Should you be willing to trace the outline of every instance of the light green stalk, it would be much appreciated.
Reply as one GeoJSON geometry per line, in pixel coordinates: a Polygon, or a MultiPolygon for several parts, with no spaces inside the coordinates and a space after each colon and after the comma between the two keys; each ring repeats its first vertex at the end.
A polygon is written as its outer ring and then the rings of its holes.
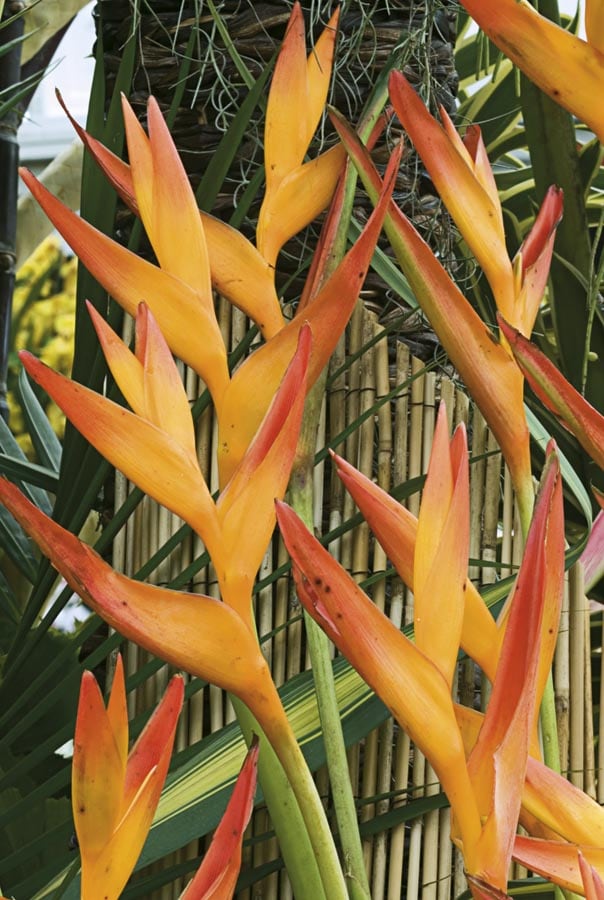
{"type": "Polygon", "coordinates": [[[254,733],[260,737],[260,751],[258,759],[258,771],[259,781],[279,841],[279,845],[295,897],[313,900],[329,900],[324,888],[317,861],[299,805],[288,778],[273,749],[253,715],[241,701],[231,695],[231,702],[248,746],[254,733]]]}
{"type": "MultiPolygon", "coordinates": [[[[304,610],[304,620],[321,724],[331,788],[342,851],[346,862],[346,880],[350,896],[356,900],[368,900],[370,893],[364,862],[357,817],[333,676],[329,640],[312,618],[304,610]]],[[[303,428],[300,443],[304,448],[304,453],[300,454],[292,475],[290,490],[292,506],[308,527],[313,529],[313,467],[316,427],[325,385],[324,374],[307,399],[303,428]]]]}

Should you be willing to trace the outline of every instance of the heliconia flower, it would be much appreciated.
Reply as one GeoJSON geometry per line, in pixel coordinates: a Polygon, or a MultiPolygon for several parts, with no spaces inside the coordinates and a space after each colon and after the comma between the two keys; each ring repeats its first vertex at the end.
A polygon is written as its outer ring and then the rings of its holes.
{"type": "Polygon", "coordinates": [[[0,499],[84,602],[122,635],[167,662],[226,690],[243,700],[264,726],[269,718],[279,724],[285,716],[254,631],[236,611],[220,600],[203,595],[176,591],[136,581],[116,572],[87,545],[41,512],[10,482],[0,478],[0,499]]]}
{"type": "MultiPolygon", "coordinates": [[[[299,3],[295,2],[284,40],[273,74],[266,112],[265,147],[266,188],[257,226],[256,248],[234,228],[203,212],[197,230],[193,223],[195,202],[190,188],[185,193],[186,176],[156,101],[150,97],[148,111],[150,136],[147,138],[125,98],[123,102],[130,166],[122,161],[69,117],[84,143],[125,202],[143,220],[163,271],[176,275],[170,264],[186,254],[178,237],[182,228],[178,198],[172,197],[173,173],[177,173],[178,183],[192,218],[186,222],[191,234],[203,233],[207,253],[189,255],[191,270],[198,266],[201,272],[192,274],[193,283],[201,277],[202,268],[217,290],[256,321],[268,341],[284,324],[274,282],[274,264],[282,245],[328,206],[347,155],[340,145],[305,163],[304,158],[325,106],[332,68],[339,13],[336,9],[307,59],[303,14],[299,3]],[[162,197],[167,203],[162,216],[155,198],[162,197]]],[[[118,251],[112,253],[111,242],[100,243],[94,230],[88,227],[49,195],[30,174],[25,174],[26,183],[64,237],[97,278],[126,309],[144,298],[154,311],[164,333],[168,333],[152,299],[162,291],[158,283],[153,296],[141,293],[127,299],[103,278],[103,266],[114,267],[118,251]]],[[[178,345],[168,340],[174,352],[199,372],[189,353],[185,356],[179,345],[188,341],[175,335],[178,345]]],[[[188,286],[189,279],[180,275],[188,286]]]]}
{"type": "MultiPolygon", "coordinates": [[[[448,680],[427,653],[410,642],[369,599],[283,502],[278,504],[279,525],[292,560],[298,595],[305,608],[383,701],[432,764],[451,803],[455,839],[463,852],[467,872],[494,893],[504,891],[518,818],[530,742],[540,698],[539,663],[544,604],[552,603],[559,610],[562,595],[564,558],[558,551],[564,540],[561,482],[557,457],[550,448],[522,565],[515,588],[488,709],[467,764],[459,748],[465,743],[456,719],[448,680]],[[555,569],[555,579],[547,573],[547,568],[555,569]]],[[[438,518],[431,495],[441,488],[445,509],[451,489],[446,487],[447,467],[440,434],[426,482],[429,515],[438,518]]],[[[456,438],[448,463],[455,472],[464,440],[456,438]]],[[[438,547],[444,558],[436,560],[447,570],[444,547],[438,547]]],[[[447,550],[454,560],[457,550],[451,537],[452,550],[447,550]]],[[[386,524],[393,520],[391,508],[385,514],[386,524]]],[[[449,659],[449,647],[444,648],[445,661],[449,659]]],[[[426,565],[420,556],[420,569],[426,565]]]]}
{"type": "MultiPolygon", "coordinates": [[[[132,641],[165,661],[231,693],[241,700],[255,717],[282,764],[299,805],[319,865],[332,870],[331,884],[339,878],[342,890],[337,896],[345,896],[345,887],[324,811],[258,642],[247,605],[240,613],[235,606],[207,596],[171,590],[135,581],[113,570],[88,546],[44,514],[23,495],[16,486],[0,478],[0,500],[84,602],[125,638],[132,641]]],[[[251,504],[250,530],[254,527],[254,508],[251,504]]]]}
{"type": "MultiPolygon", "coordinates": [[[[267,342],[238,368],[230,382],[226,366],[226,352],[213,314],[199,303],[195,290],[167,271],[153,266],[104,236],[59,203],[28,172],[22,175],[35,197],[89,270],[133,316],[140,299],[147,301],[173,353],[198,372],[210,389],[216,408],[219,427],[218,455],[220,485],[225,486],[247,449],[262,420],[296,346],[298,335],[306,321],[312,327],[314,338],[307,384],[309,389],[324,368],[351,315],[371,260],[396,175],[396,157],[385,176],[386,187],[381,201],[368,220],[361,235],[316,296],[285,325],[272,284],[264,303],[266,281],[258,253],[241,235],[216,220],[202,219],[209,248],[210,270],[215,257],[220,258],[220,284],[213,278],[217,287],[251,316],[263,329],[267,342]]],[[[151,178],[167,182],[161,193],[166,203],[169,199],[170,171],[151,164],[154,148],[130,112],[125,112],[133,167],[142,166],[137,195],[132,170],[88,136],[85,141],[126,201],[142,215],[138,204],[149,207],[155,188],[146,186],[151,178]]],[[[156,104],[152,102],[157,144],[170,139],[156,104]]],[[[163,223],[147,211],[144,216],[154,235],[163,228],[163,223]]],[[[168,237],[157,237],[160,246],[177,238],[178,226],[170,227],[168,237]]],[[[163,147],[157,158],[177,160],[174,150],[163,147]]],[[[179,218],[176,206],[170,214],[179,218]]],[[[300,206],[300,197],[296,195],[295,206],[300,206]]]]}
{"type": "Polygon", "coordinates": [[[444,108],[440,109],[442,125],[433,117],[402,73],[393,70],[389,80],[390,97],[398,117],[411,138],[428,171],[433,182],[468,246],[483,270],[492,289],[497,306],[501,313],[528,337],[532,330],[548,277],[556,228],[562,214],[562,192],[554,187],[549,189],[533,227],[513,261],[509,259],[506,244],[502,210],[497,189],[478,125],[469,126],[462,140],[444,108]]]}
{"type": "Polygon", "coordinates": [[[195,876],[180,896],[180,900],[230,900],[234,893],[241,864],[243,834],[251,817],[257,777],[258,740],[254,737],[237,780],[226,810],[215,832],[209,849],[205,855],[202,863],[195,876]]]}
{"type": "Polygon", "coordinates": [[[146,138],[128,105],[124,104],[127,139],[134,163],[133,169],[132,192],[161,267],[144,260],[97,230],[62,205],[26,170],[21,171],[23,180],[81,261],[117,301],[134,317],[139,301],[144,300],[152,311],[171,349],[197,371],[209,388],[215,402],[219,401],[229,379],[225,347],[215,313],[205,235],[192,189],[158,105],[152,99],[148,111],[150,136],[146,138]]]}
{"type": "MultiPolygon", "coordinates": [[[[284,321],[274,283],[274,270],[251,243],[236,229],[207,213],[199,211],[207,246],[211,279],[214,289],[243,311],[257,323],[264,337],[268,339],[283,326],[284,321]]],[[[140,216],[133,180],[132,169],[137,167],[140,156],[146,156],[149,140],[140,127],[135,126],[131,116],[126,113],[130,108],[126,98],[121,99],[130,132],[137,134],[138,140],[130,152],[131,167],[81,127],[71,115],[57,91],[58,99],[83,143],[121,198],[136,216],[140,216]]],[[[55,224],[59,230],[67,224],[74,233],[74,240],[79,238],[77,219],[65,209],[54,204],[52,208],[55,224]]],[[[50,195],[27,173],[38,200],[44,208],[52,203],[50,195]]],[[[157,116],[157,101],[150,96],[149,108],[157,116]]]]}
{"type": "Polygon", "coordinates": [[[152,822],[168,770],[177,723],[184,697],[184,686],[181,676],[173,677],[164,696],[128,755],[128,722],[122,657],[118,658],[107,710],[94,675],[86,670],[82,677],[74,740],[72,772],[72,806],[82,865],[82,899],[88,900],[103,896],[107,900],[119,897],[138,859],[152,822]]]}
{"type": "MultiPolygon", "coordinates": [[[[406,585],[414,591],[414,577],[413,568],[417,531],[417,519],[413,514],[370,479],[337,454],[332,453],[338,474],[392,563],[406,585]]],[[[465,652],[475,660],[492,682],[495,676],[499,644],[499,638],[496,623],[478,591],[471,581],[467,580],[465,586],[465,604],[460,643],[465,652]]]]}
{"type": "Polygon", "coordinates": [[[526,0],[500,0],[496,3],[486,3],[481,0],[462,0],[462,4],[478,25],[501,51],[532,81],[556,102],[585,122],[599,137],[600,141],[604,141],[604,116],[599,99],[604,69],[604,43],[602,39],[602,0],[591,0],[586,5],[586,23],[588,40],[584,41],[537,12],[526,0]]]}
{"type": "Polygon", "coordinates": [[[539,399],[562,423],[577,439],[585,451],[600,467],[604,469],[604,418],[564,377],[560,372],[537,347],[527,340],[505,321],[502,317],[498,315],[498,324],[509,344],[516,360],[531,388],[539,399]]]}
{"type": "MultiPolygon", "coordinates": [[[[430,249],[397,206],[391,202],[383,227],[419,303],[451,360],[497,439],[511,473],[519,504],[523,529],[527,531],[534,502],[528,430],[523,404],[523,378],[509,354],[472,308],[430,249]]],[[[382,187],[381,179],[371,159],[357,137],[340,117],[334,114],[332,120],[360,174],[365,188],[374,203],[382,187]]]]}
{"type": "Polygon", "coordinates": [[[344,149],[339,145],[304,165],[304,158],[325,107],[331,74],[339,14],[339,7],[333,14],[310,54],[306,56],[304,20],[300,3],[295,1],[272,77],[267,105],[264,144],[266,189],[257,227],[257,248],[269,264],[273,266],[282,245],[327,206],[346,157],[344,149]]]}
{"type": "Polygon", "coordinates": [[[604,882],[594,867],[589,864],[585,859],[580,850],[578,856],[580,870],[584,888],[585,895],[588,900],[604,900],[604,882]]]}
{"type": "Polygon", "coordinates": [[[449,685],[438,668],[372,603],[350,576],[306,528],[293,510],[283,503],[277,503],[279,526],[292,561],[298,596],[305,608],[373,690],[377,693],[393,715],[431,762],[454,809],[459,811],[460,829],[468,846],[476,844],[480,834],[480,818],[466,767],[463,743],[456,723],[449,685]]]}
{"type": "Polygon", "coordinates": [[[217,500],[213,501],[198,465],[190,407],[174,361],[151,312],[141,303],[137,316],[136,353],[132,353],[97,314],[91,313],[112,373],[133,412],[49,369],[33,356],[23,351],[20,358],[32,378],[45,389],[89,442],[142,490],[188,522],[204,541],[215,567],[223,599],[250,620],[251,587],[275,524],[274,498],[284,496],[295,452],[305,398],[305,381],[312,341],[309,326],[302,327],[297,334],[298,346],[276,389],[269,410],[217,500]]]}

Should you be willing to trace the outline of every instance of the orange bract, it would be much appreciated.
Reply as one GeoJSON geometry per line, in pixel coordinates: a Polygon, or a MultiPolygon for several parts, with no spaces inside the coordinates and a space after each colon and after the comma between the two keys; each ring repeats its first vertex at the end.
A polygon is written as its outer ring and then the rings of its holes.
{"type": "Polygon", "coordinates": [[[184,684],[179,675],[173,678],[161,702],[128,756],[128,725],[122,660],[118,657],[110,699],[106,710],[96,681],[90,672],[83,672],[75,733],[72,775],[72,800],[74,819],[82,861],[82,900],[92,900],[101,894],[110,900],[119,896],[139,856],[151,825],[168,769],[177,722],[184,696],[184,684]]]}
{"type": "MultiPolygon", "coordinates": [[[[517,824],[531,736],[543,686],[540,671],[551,664],[552,646],[542,643],[544,607],[548,606],[548,628],[560,609],[564,566],[561,480],[555,453],[550,449],[524,558],[507,619],[500,653],[496,631],[492,628],[490,652],[499,660],[489,707],[466,764],[462,730],[458,727],[449,682],[462,628],[467,540],[467,472],[464,433],[459,430],[450,445],[445,437],[446,419],[441,411],[422,502],[417,537],[410,522],[406,542],[415,545],[413,584],[416,592],[414,614],[417,645],[412,644],[369,599],[284,503],[278,505],[278,521],[293,563],[298,594],[304,606],[384,702],[432,764],[451,803],[455,840],[463,851],[468,872],[476,879],[476,891],[504,892],[517,824]],[[422,632],[422,617],[436,630],[438,653],[422,632]],[[452,626],[449,633],[433,623],[438,618],[452,626]],[[452,573],[452,588],[444,575],[452,573]]],[[[377,531],[387,535],[398,518],[389,502],[381,506],[373,491],[364,484],[364,506],[371,509],[373,528],[383,508],[383,521],[377,531]]],[[[403,550],[401,575],[408,580],[409,548],[403,550]]],[[[359,487],[350,467],[341,464],[347,482],[359,487]]],[[[395,524],[392,547],[397,545],[395,524]]]]}

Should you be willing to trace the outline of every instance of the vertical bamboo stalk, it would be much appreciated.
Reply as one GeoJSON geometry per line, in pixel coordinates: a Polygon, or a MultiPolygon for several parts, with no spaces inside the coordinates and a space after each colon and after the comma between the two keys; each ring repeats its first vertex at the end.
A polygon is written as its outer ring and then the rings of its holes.
{"type": "Polygon", "coordinates": [[[566,778],[568,774],[569,760],[570,713],[569,709],[570,701],[570,645],[569,622],[569,573],[566,571],[564,579],[564,590],[559,629],[554,662],[555,701],[560,758],[561,772],[566,778]]]}
{"type": "Polygon", "coordinates": [[[438,869],[437,900],[449,900],[451,894],[452,876],[453,854],[453,846],[450,837],[450,809],[445,809],[440,811],[440,837],[438,869]]]}
{"type": "Polygon", "coordinates": [[[595,776],[594,720],[593,714],[591,647],[591,624],[588,601],[585,597],[585,612],[584,616],[585,634],[585,677],[584,681],[585,713],[584,739],[585,747],[584,768],[585,772],[584,791],[595,800],[597,794],[595,776]]]}
{"type": "MultiPolygon", "coordinates": [[[[487,562],[495,564],[497,560],[497,532],[499,517],[500,482],[501,474],[501,455],[498,451],[498,447],[493,435],[489,432],[487,440],[487,452],[485,489],[482,547],[482,558],[487,562]]],[[[493,583],[496,579],[496,571],[494,567],[486,567],[483,571],[483,584],[493,583]]]]}
{"type": "MultiPolygon", "coordinates": [[[[470,541],[469,554],[472,559],[479,559],[481,555],[481,545],[482,519],[485,497],[486,459],[483,458],[487,447],[487,433],[486,422],[478,410],[474,407],[472,414],[472,425],[471,454],[473,461],[470,467],[470,541]]],[[[480,567],[476,565],[469,565],[469,578],[476,583],[481,573],[480,567]]]]}
{"type": "MultiPolygon", "coordinates": [[[[393,437],[392,432],[392,412],[390,403],[386,403],[379,408],[377,416],[378,424],[378,441],[377,478],[379,486],[388,491],[391,485],[393,437]]],[[[384,795],[390,791],[393,759],[393,747],[394,733],[393,722],[390,718],[378,731],[377,794],[384,795]]],[[[384,897],[387,871],[387,832],[381,832],[374,841],[372,888],[372,897],[376,900],[384,897]]],[[[390,391],[388,348],[387,340],[383,337],[375,346],[376,401],[382,398],[390,391]]],[[[385,570],[387,562],[385,553],[378,543],[374,540],[373,551],[373,572],[385,570]]],[[[382,610],[386,612],[386,582],[382,581],[375,586],[373,600],[382,610]]],[[[389,810],[390,802],[387,798],[376,803],[376,815],[384,814],[389,810]]],[[[381,327],[376,326],[375,334],[379,335],[381,327]]]]}
{"type": "Polygon", "coordinates": [[[501,549],[500,553],[501,563],[501,577],[504,578],[512,575],[513,539],[513,530],[514,526],[513,517],[513,489],[511,477],[507,465],[504,468],[504,480],[502,526],[501,549]]]}
{"type": "Polygon", "coordinates": [[[585,680],[585,633],[584,618],[586,613],[582,566],[577,562],[571,569],[569,579],[570,671],[570,779],[573,784],[583,790],[584,786],[584,748],[585,702],[584,692],[585,680]]]}
{"type": "MultiPolygon", "coordinates": [[[[393,480],[396,485],[403,483],[407,478],[408,464],[409,422],[409,388],[407,387],[399,393],[395,405],[393,480]]],[[[401,900],[404,870],[405,826],[400,824],[390,832],[389,869],[387,891],[387,900],[401,900]]],[[[394,755],[393,786],[395,794],[394,807],[399,806],[406,802],[408,782],[410,743],[407,735],[399,727],[392,729],[397,736],[394,755]]],[[[403,626],[405,596],[405,588],[400,579],[396,579],[393,587],[390,608],[390,618],[399,628],[403,626]]],[[[408,348],[400,342],[396,349],[395,385],[404,385],[408,383],[410,366],[410,354],[408,348]]]]}

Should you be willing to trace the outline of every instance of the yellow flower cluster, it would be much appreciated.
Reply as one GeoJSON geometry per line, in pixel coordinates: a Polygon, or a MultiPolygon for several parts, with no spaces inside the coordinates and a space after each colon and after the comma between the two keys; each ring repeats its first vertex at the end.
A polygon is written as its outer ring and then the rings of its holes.
{"type": "MultiPolygon", "coordinates": [[[[70,375],[73,355],[77,258],[65,256],[59,239],[53,234],[44,240],[18,271],[13,301],[11,343],[9,359],[8,396],[11,429],[24,452],[31,458],[35,455],[29,435],[26,431],[22,411],[18,401],[15,386],[21,366],[17,356],[18,351],[25,349],[32,351],[48,365],[66,375],[70,375]]],[[[44,408],[53,429],[60,438],[64,434],[65,417],[53,401],[48,401],[44,408]]]]}

